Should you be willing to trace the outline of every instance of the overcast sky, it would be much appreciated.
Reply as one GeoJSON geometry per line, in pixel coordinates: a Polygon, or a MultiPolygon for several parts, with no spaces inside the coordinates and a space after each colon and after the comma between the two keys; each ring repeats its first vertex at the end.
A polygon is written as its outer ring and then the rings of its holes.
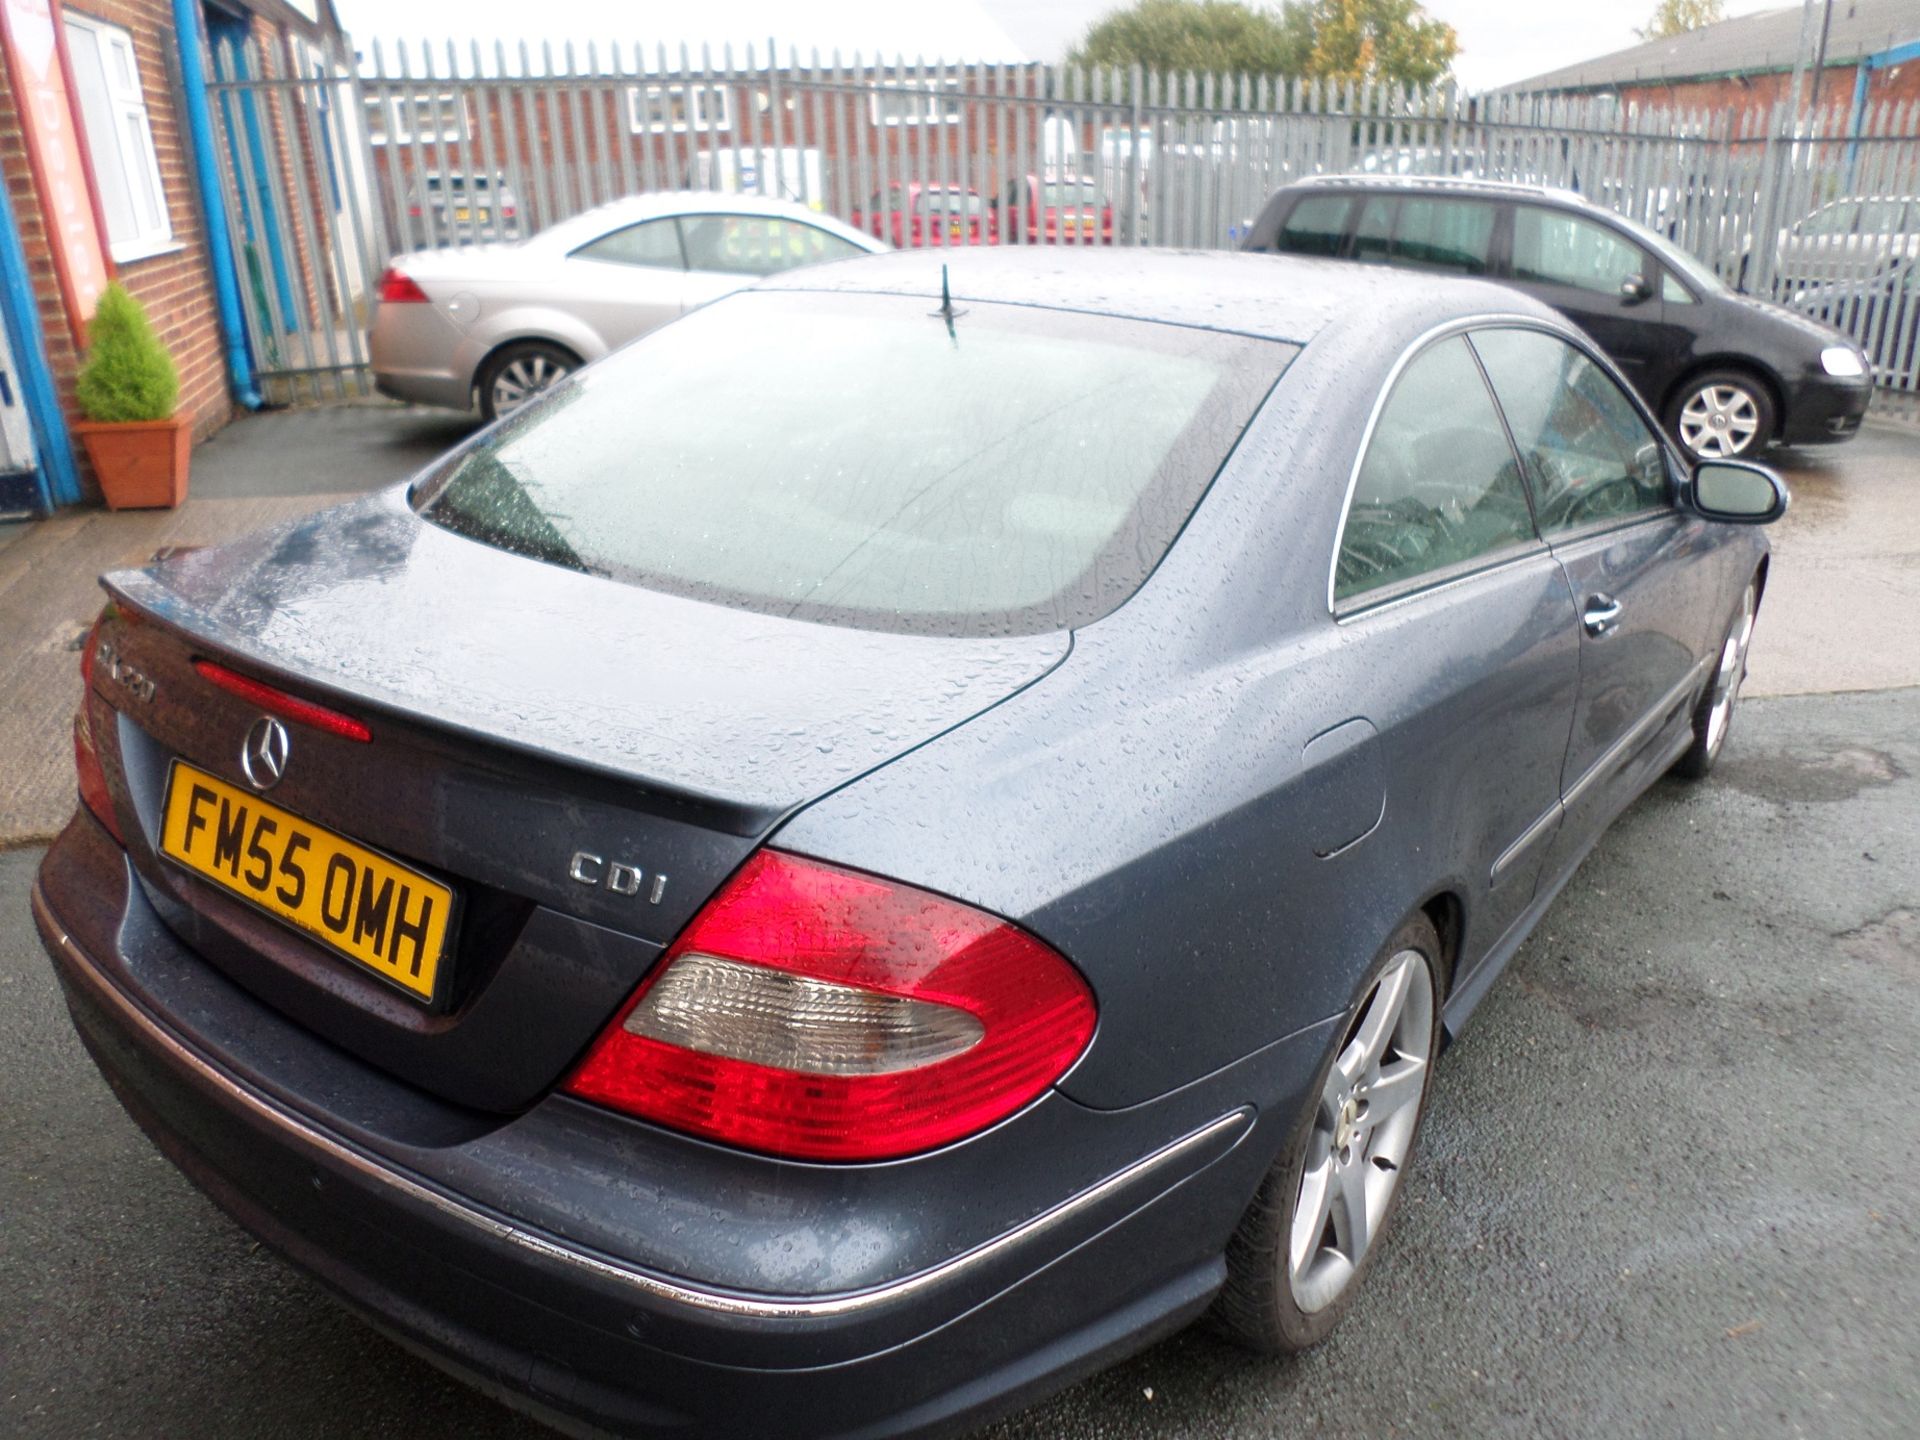
{"type": "MultiPolygon", "coordinates": [[[[1424,0],[1426,12],[1454,26],[1462,47],[1454,69],[1463,86],[1470,91],[1505,84],[1636,44],[1635,27],[1645,25],[1658,0],[1424,0]]],[[[1033,59],[1058,61],[1094,20],[1116,7],[1112,0],[982,0],[983,7],[1033,59]]],[[[1780,6],[1786,0],[1728,0],[1726,11],[1731,16],[1780,6]]]]}

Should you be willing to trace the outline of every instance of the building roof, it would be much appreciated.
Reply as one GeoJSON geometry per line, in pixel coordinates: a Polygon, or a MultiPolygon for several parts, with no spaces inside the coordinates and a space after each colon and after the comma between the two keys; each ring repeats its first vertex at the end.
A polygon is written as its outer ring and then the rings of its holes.
{"type": "Polygon", "coordinates": [[[721,67],[729,51],[734,65],[766,64],[771,50],[778,64],[795,55],[806,65],[816,51],[825,64],[837,50],[843,59],[963,63],[1027,64],[1028,58],[977,0],[943,0],[937,4],[902,4],[895,0],[814,0],[799,6],[784,0],[709,0],[692,6],[673,0],[546,0],[535,6],[476,5],[472,0],[332,0],[368,74],[376,42],[391,74],[404,46],[412,74],[421,75],[428,56],[438,74],[447,75],[449,51],[458,75],[497,73],[496,46],[505,48],[505,74],[521,73],[520,48],[529,51],[527,72],[538,75],[587,65],[589,43],[603,67],[616,57],[628,73],[678,69],[683,46],[694,68],[721,67]]]}
{"type": "MultiPolygon", "coordinates": [[[[1794,65],[1801,32],[1802,5],[1793,4],[1732,18],[1664,39],[1654,40],[1501,87],[1502,92],[1529,93],[1608,90],[1635,84],[1653,84],[1790,70],[1794,65]]],[[[1920,39],[1920,7],[1912,0],[1829,0],[1831,11],[1826,57],[1828,65],[1849,65],[1869,55],[1920,39]]],[[[1815,12],[1816,35],[1821,17],[1815,12]]]]}

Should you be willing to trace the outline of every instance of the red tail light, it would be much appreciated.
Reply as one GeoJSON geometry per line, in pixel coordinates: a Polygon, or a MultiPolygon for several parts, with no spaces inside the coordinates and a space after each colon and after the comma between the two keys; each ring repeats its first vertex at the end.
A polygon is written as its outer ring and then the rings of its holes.
{"type": "Polygon", "coordinates": [[[428,303],[428,296],[412,278],[395,268],[389,267],[382,275],[379,284],[379,299],[382,304],[401,303],[428,303]]]}
{"type": "Polygon", "coordinates": [[[774,851],[758,853],[701,911],[566,1083],[569,1093],[704,1138],[784,1156],[822,1160],[878,1160],[922,1151],[976,1132],[1015,1112],[1060,1078],[1093,1036],[1096,1007],[1087,983],[1060,954],[1004,920],[926,891],[774,851]]]}
{"type": "Polygon", "coordinates": [[[270,712],[334,735],[363,743],[370,742],[371,734],[367,726],[358,720],[233,671],[212,661],[194,659],[193,667],[204,679],[270,712]]]}
{"type": "Polygon", "coordinates": [[[114,612],[110,604],[93,623],[84,643],[80,667],[84,687],[80,705],[74,719],[73,736],[78,791],[81,801],[118,841],[124,843],[102,765],[99,759],[89,716],[92,679],[99,633],[105,621],[114,612]]]}

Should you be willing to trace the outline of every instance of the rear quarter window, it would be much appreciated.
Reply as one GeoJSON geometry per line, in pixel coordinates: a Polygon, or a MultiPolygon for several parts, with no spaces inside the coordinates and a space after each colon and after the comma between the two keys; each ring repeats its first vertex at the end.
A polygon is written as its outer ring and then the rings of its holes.
{"type": "Polygon", "coordinates": [[[1337,256],[1341,250],[1347,218],[1352,202],[1350,197],[1335,195],[1309,195],[1297,202],[1283,223],[1276,238],[1275,248],[1282,253],[1327,257],[1337,256]]]}

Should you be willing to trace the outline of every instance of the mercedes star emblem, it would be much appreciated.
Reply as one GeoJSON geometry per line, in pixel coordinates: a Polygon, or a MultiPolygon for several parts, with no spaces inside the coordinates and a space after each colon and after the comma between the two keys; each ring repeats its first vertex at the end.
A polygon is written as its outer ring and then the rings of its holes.
{"type": "Polygon", "coordinates": [[[274,786],[284,775],[289,758],[290,742],[287,730],[278,720],[268,716],[263,716],[250,727],[244,741],[241,754],[241,768],[247,780],[257,790],[264,791],[274,786]]]}

